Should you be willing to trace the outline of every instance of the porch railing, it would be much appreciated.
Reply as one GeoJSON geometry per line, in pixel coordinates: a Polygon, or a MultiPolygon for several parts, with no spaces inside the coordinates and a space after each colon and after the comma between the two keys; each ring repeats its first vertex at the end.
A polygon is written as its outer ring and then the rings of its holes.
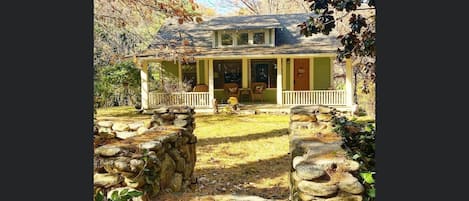
{"type": "Polygon", "coordinates": [[[282,101],[284,105],[320,105],[318,104],[325,105],[346,105],[345,96],[345,90],[312,90],[310,91],[283,91],[282,94],[283,101],[282,101]]]}
{"type": "Polygon", "coordinates": [[[150,108],[154,108],[158,106],[159,105],[186,105],[196,107],[208,107],[209,105],[209,92],[180,92],[168,93],[154,92],[150,92],[149,95],[149,106],[150,108]]]}

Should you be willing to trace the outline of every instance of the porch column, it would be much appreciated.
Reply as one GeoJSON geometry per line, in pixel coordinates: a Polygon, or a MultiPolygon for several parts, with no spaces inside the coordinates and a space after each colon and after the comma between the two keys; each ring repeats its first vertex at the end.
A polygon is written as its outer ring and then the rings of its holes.
{"type": "Polygon", "coordinates": [[[279,56],[277,59],[277,84],[277,103],[278,105],[282,105],[282,89],[283,91],[282,82],[283,84],[282,77],[282,60],[279,56]]]}
{"type": "Polygon", "coordinates": [[[214,90],[214,86],[213,71],[213,59],[209,59],[208,62],[208,74],[209,92],[209,104],[210,108],[213,108],[214,90]]]}
{"type": "Polygon", "coordinates": [[[141,69],[140,73],[141,79],[141,105],[143,110],[149,109],[149,94],[148,75],[148,63],[145,62],[141,64],[141,69]]]}
{"type": "Polygon", "coordinates": [[[246,88],[250,87],[248,85],[248,59],[245,57],[243,57],[242,60],[242,88],[246,88]]]}
{"type": "Polygon", "coordinates": [[[345,83],[345,104],[348,106],[352,106],[353,102],[353,96],[352,77],[352,72],[353,74],[352,66],[352,62],[350,58],[346,59],[346,67],[345,72],[346,76],[345,83]]]}

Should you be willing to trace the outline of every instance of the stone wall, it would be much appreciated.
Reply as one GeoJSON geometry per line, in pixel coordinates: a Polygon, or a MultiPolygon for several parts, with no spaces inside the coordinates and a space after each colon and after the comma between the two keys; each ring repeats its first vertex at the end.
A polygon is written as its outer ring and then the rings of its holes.
{"type": "Polygon", "coordinates": [[[96,133],[95,138],[111,138],[108,143],[98,145],[94,151],[94,184],[95,190],[98,188],[107,192],[109,197],[114,190],[131,189],[146,192],[144,196],[139,197],[137,200],[147,200],[158,195],[161,192],[182,192],[190,185],[196,160],[196,145],[197,139],[193,132],[195,125],[193,116],[194,112],[193,108],[187,107],[170,107],[157,109],[152,117],[151,125],[148,129],[141,123],[123,124],[108,122],[96,122],[96,133]],[[132,132],[131,136],[123,134],[118,132],[132,132]],[[117,138],[112,138],[112,136],[117,136],[117,138]]]}
{"type": "Polygon", "coordinates": [[[309,201],[313,200],[334,201],[361,201],[363,198],[364,186],[350,173],[359,169],[359,163],[348,158],[342,146],[343,141],[340,135],[334,132],[335,125],[334,120],[339,113],[333,107],[319,106],[296,106],[291,109],[290,115],[289,142],[291,158],[290,185],[290,200],[297,201],[309,201]]]}

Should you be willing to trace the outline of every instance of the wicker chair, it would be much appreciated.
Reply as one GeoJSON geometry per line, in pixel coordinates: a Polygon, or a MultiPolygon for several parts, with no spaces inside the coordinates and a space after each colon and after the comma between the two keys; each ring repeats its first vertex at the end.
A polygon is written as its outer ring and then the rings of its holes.
{"type": "Polygon", "coordinates": [[[266,83],[262,82],[253,82],[252,84],[251,82],[251,87],[252,93],[251,95],[252,101],[257,100],[261,100],[263,103],[264,99],[264,92],[267,86],[266,87],[266,83]]]}
{"type": "Polygon", "coordinates": [[[208,86],[204,84],[199,84],[195,86],[194,85],[193,92],[208,92],[209,90],[208,91],[208,86]]]}
{"type": "Polygon", "coordinates": [[[224,85],[224,89],[225,95],[227,99],[230,97],[237,97],[235,98],[239,99],[240,92],[239,87],[237,83],[225,83],[224,85]]]}

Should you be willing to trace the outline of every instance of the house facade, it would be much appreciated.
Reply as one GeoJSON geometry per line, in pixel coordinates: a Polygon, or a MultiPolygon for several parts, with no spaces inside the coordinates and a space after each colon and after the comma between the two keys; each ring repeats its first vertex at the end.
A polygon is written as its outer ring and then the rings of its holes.
{"type": "Polygon", "coordinates": [[[147,51],[133,58],[141,70],[142,88],[142,106],[145,111],[163,105],[181,104],[193,106],[197,108],[213,108],[213,99],[223,102],[226,98],[226,83],[236,83],[240,90],[247,95],[252,92],[252,83],[265,83],[266,88],[262,93],[264,103],[274,103],[280,105],[320,105],[340,106],[346,108],[352,106],[351,65],[350,61],[346,61],[346,76],[345,89],[341,90],[332,89],[334,62],[339,44],[336,33],[332,32],[329,36],[319,34],[308,37],[302,36],[297,25],[306,20],[310,14],[286,14],[278,15],[236,16],[207,18],[201,23],[190,23],[178,24],[176,20],[167,20],[158,32],[155,40],[147,51]],[[149,66],[156,66],[172,76],[180,83],[186,83],[190,85],[189,90],[172,92],[154,91],[149,90],[149,66]],[[209,87],[206,91],[191,91],[197,85],[205,85],[209,87]]]}

